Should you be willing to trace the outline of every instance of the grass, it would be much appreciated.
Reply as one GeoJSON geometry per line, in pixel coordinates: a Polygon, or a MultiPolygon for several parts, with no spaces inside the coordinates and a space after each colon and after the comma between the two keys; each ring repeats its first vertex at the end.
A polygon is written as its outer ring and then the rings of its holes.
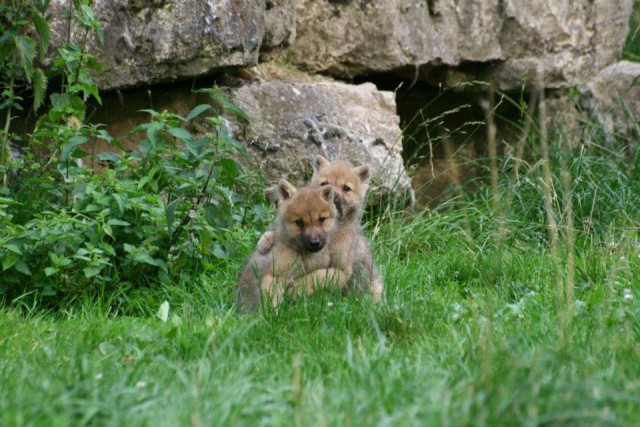
{"type": "Polygon", "coordinates": [[[242,261],[212,267],[209,273],[160,289],[82,300],[52,313],[30,306],[26,297],[0,309],[0,426],[106,425],[131,426],[218,425],[451,425],[455,426],[548,425],[635,425],[640,417],[640,304],[639,158],[594,147],[552,157],[552,212],[558,224],[556,256],[551,258],[540,161],[523,162],[516,180],[509,157],[501,165],[496,196],[491,189],[464,194],[464,199],[407,216],[389,211],[371,219],[368,229],[386,285],[386,302],[377,306],[367,299],[345,298],[329,293],[317,294],[305,303],[285,304],[280,311],[242,318],[233,307],[233,289],[242,261]],[[572,199],[575,239],[568,239],[565,203],[572,199]],[[566,304],[570,276],[574,282],[575,304],[566,304]],[[570,174],[570,193],[566,193],[559,170],[570,174]],[[167,316],[156,315],[164,300],[171,305],[167,316]],[[508,193],[514,202],[502,207],[508,193]],[[571,253],[575,267],[567,262],[571,253]]]}
{"type": "Polygon", "coordinates": [[[636,62],[640,62],[640,0],[634,0],[632,12],[629,23],[630,27],[630,30],[626,40],[625,46],[622,55],[623,59],[636,62]]]}

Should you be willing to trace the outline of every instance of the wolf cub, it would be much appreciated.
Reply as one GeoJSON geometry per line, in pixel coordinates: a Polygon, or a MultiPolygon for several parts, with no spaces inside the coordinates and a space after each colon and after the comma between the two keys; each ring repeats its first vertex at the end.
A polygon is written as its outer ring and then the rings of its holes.
{"type": "MultiPolygon", "coordinates": [[[[310,186],[298,189],[284,179],[278,182],[278,214],[274,229],[270,234],[271,247],[269,253],[253,252],[240,278],[237,288],[237,306],[243,312],[254,311],[260,307],[263,301],[274,306],[279,304],[285,292],[295,293],[307,290],[296,288],[297,280],[312,272],[329,267],[331,260],[327,245],[334,237],[338,228],[337,211],[334,201],[335,194],[332,187],[310,186]]],[[[310,281],[300,283],[311,285],[310,281]]]]}
{"type": "MultiPolygon", "coordinates": [[[[326,277],[333,278],[334,282],[345,291],[353,290],[370,292],[375,302],[381,300],[384,286],[376,270],[368,243],[363,235],[360,224],[370,177],[370,171],[367,165],[355,167],[348,162],[342,161],[331,162],[322,156],[317,156],[313,164],[314,172],[310,183],[326,188],[333,188],[335,193],[334,202],[339,213],[338,226],[335,236],[329,244],[329,251],[331,255],[331,268],[321,269],[299,279],[299,286],[310,288],[314,282],[322,281],[326,282],[326,277]]],[[[263,235],[258,243],[258,252],[267,255],[272,248],[274,232],[268,232],[263,235]]]]}

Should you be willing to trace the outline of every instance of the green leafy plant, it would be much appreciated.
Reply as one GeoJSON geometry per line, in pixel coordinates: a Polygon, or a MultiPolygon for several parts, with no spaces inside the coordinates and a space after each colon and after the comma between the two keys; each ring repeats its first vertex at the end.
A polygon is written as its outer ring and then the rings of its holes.
{"type": "Polygon", "coordinates": [[[640,62],[640,0],[634,0],[629,23],[629,33],[626,40],[622,55],[622,58],[631,61],[640,62]]]}
{"type": "Polygon", "coordinates": [[[4,125],[0,131],[0,173],[3,177],[3,182],[6,182],[6,175],[10,158],[9,141],[18,139],[17,135],[10,134],[10,125],[15,111],[23,111],[24,92],[31,92],[33,96],[33,108],[37,111],[43,102],[48,80],[43,69],[37,64],[45,58],[51,37],[48,24],[44,14],[49,4],[49,0],[27,1],[14,1],[0,3],[0,116],[4,125]]]}
{"type": "Polygon", "coordinates": [[[41,149],[54,153],[61,148],[59,143],[66,144],[81,126],[85,116],[87,99],[91,97],[101,103],[100,97],[90,75],[90,70],[101,71],[101,66],[95,58],[85,51],[89,34],[95,33],[102,39],[102,26],[90,7],[88,0],[73,0],[71,9],[66,11],[69,20],[79,27],[82,40],[80,46],[70,41],[57,46],[54,52],[50,52],[51,65],[45,69],[43,63],[50,50],[51,35],[46,15],[50,0],[32,0],[27,2],[14,1],[0,6],[1,25],[0,30],[0,112],[4,125],[0,133],[0,170],[3,187],[7,187],[7,174],[20,166],[11,159],[9,141],[16,143],[22,140],[21,135],[10,132],[14,112],[24,110],[26,94],[33,96],[33,109],[36,113],[44,105],[49,81],[55,76],[61,81],[60,92],[51,94],[49,112],[39,119],[34,137],[25,142],[30,145],[39,145],[41,149]],[[61,123],[66,124],[70,129],[59,128],[61,123]]]}
{"type": "MultiPolygon", "coordinates": [[[[248,248],[236,237],[246,223],[264,223],[267,218],[260,189],[237,161],[237,157],[245,154],[243,147],[229,136],[224,118],[206,103],[196,107],[185,117],[173,113],[148,110],[152,120],[131,131],[145,135],[135,151],[128,153],[121,150],[99,154],[96,159],[107,168],[100,174],[75,162],[86,155],[82,148],[92,136],[79,134],[73,137],[63,146],[57,159],[43,174],[49,182],[27,209],[33,214],[35,205],[44,207],[30,217],[22,212],[21,197],[1,199],[0,214],[3,222],[0,253],[3,273],[0,283],[4,292],[11,296],[34,290],[41,296],[73,296],[79,293],[126,285],[135,286],[168,281],[186,274],[196,274],[231,256],[246,253],[248,248]],[[206,113],[215,113],[204,119],[211,131],[197,138],[187,128],[190,123],[206,113]]],[[[29,173],[14,188],[16,194],[35,186],[29,173]]],[[[37,180],[41,183],[43,168],[35,161],[32,166],[39,174],[37,180]]],[[[111,139],[115,148],[119,144],[111,139]]]]}

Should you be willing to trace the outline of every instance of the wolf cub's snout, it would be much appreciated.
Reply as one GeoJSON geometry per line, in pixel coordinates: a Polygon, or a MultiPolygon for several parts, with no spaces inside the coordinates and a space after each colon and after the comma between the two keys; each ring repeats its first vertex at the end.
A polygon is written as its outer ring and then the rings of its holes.
{"type": "Polygon", "coordinates": [[[337,213],[334,203],[334,189],[330,187],[307,187],[297,190],[285,181],[280,184],[281,221],[288,226],[284,230],[290,243],[301,250],[314,253],[320,251],[326,246],[330,232],[334,229],[337,213]]]}

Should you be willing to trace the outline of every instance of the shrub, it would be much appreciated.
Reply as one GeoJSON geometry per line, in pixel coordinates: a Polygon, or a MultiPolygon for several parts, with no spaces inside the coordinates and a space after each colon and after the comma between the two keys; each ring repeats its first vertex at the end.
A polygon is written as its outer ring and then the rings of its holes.
{"type": "MultiPolygon", "coordinates": [[[[81,148],[89,142],[89,137],[79,134],[69,139],[53,162],[53,168],[43,168],[34,155],[25,160],[25,174],[13,182],[10,189],[14,196],[0,199],[0,258],[3,273],[0,279],[1,291],[11,297],[33,290],[44,296],[72,296],[80,292],[118,286],[122,283],[135,286],[172,280],[182,274],[197,274],[217,259],[224,259],[246,251],[241,241],[229,238],[246,223],[264,222],[267,218],[259,186],[237,161],[235,156],[244,154],[244,148],[228,136],[223,118],[218,115],[207,118],[214,131],[199,139],[182,126],[212,108],[202,103],[186,117],[166,112],[149,111],[153,120],[132,131],[146,133],[134,152],[107,152],[96,157],[108,167],[100,174],[73,161],[87,155],[81,148]]],[[[108,138],[102,130],[99,136],[108,138]]]]}

